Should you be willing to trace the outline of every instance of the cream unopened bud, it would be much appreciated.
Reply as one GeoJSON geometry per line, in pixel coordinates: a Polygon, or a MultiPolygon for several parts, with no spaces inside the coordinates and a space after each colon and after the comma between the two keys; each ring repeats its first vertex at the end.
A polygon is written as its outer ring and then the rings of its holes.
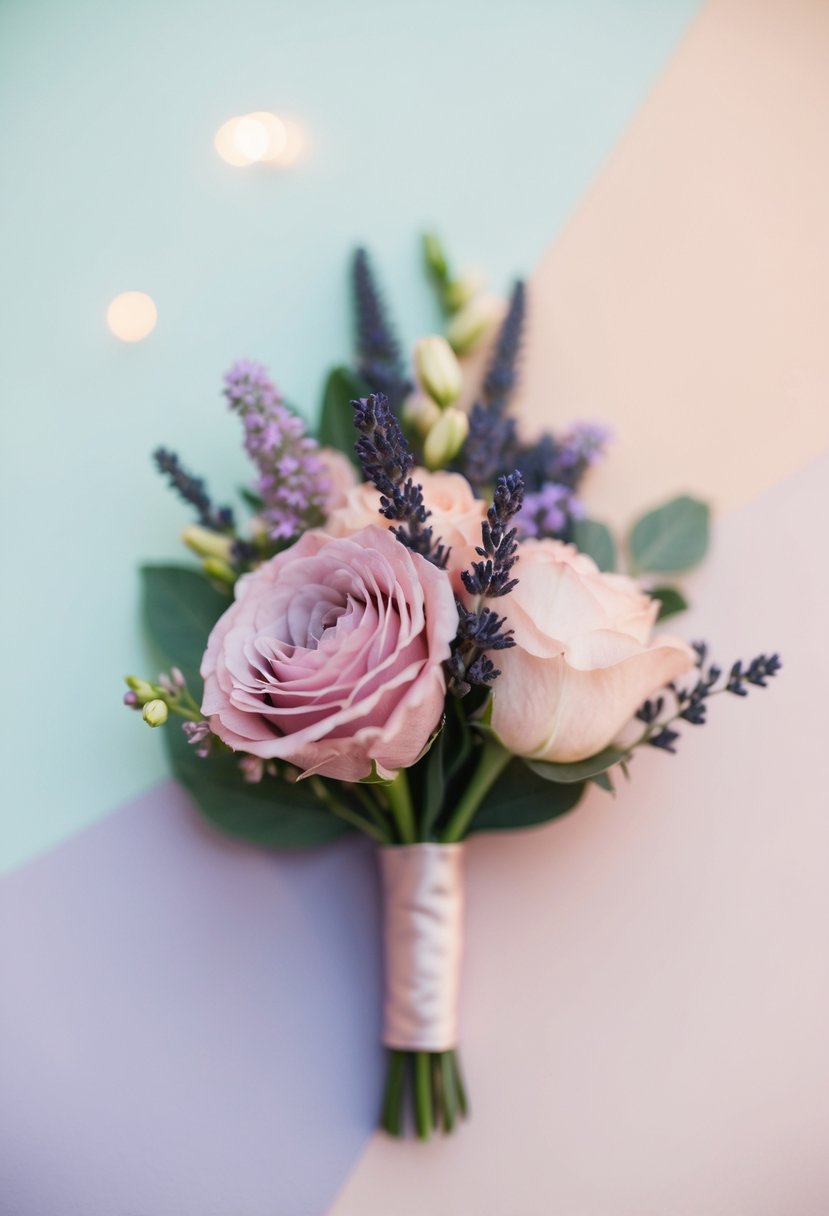
{"type": "Polygon", "coordinates": [[[181,535],[182,541],[194,552],[201,557],[211,557],[220,559],[227,562],[230,558],[234,541],[232,537],[197,525],[193,525],[186,528],[181,535]]]}
{"type": "Polygon", "coordinates": [[[455,313],[466,305],[477,295],[482,292],[486,282],[484,276],[479,273],[467,273],[460,278],[449,283],[446,288],[445,295],[446,306],[451,313],[455,313]]]}
{"type": "Polygon", "coordinates": [[[444,411],[427,436],[424,445],[424,461],[428,469],[436,470],[445,466],[457,455],[466,439],[469,429],[468,415],[455,407],[449,407],[444,411]]]}
{"type": "Polygon", "coordinates": [[[155,699],[145,703],[143,710],[143,717],[145,722],[152,727],[157,727],[163,725],[168,720],[168,706],[163,700],[155,699]]]}
{"type": "Polygon", "coordinates": [[[231,586],[235,584],[237,577],[237,572],[225,561],[217,557],[205,557],[202,562],[202,567],[205,573],[211,578],[231,586]]]}
{"type": "Polygon", "coordinates": [[[156,691],[150,683],[140,678],[133,676],[127,676],[125,681],[130,689],[136,694],[137,702],[143,704],[156,697],[156,691]]]}
{"type": "Polygon", "coordinates": [[[402,412],[404,423],[422,437],[426,436],[437,421],[441,415],[441,409],[431,397],[419,394],[414,394],[405,401],[402,412]]]}
{"type": "Polygon", "coordinates": [[[475,296],[454,315],[447,326],[447,338],[456,354],[461,355],[471,353],[487,336],[497,324],[504,311],[503,302],[497,297],[488,293],[484,293],[475,296]]]}
{"type": "Polygon", "coordinates": [[[439,280],[445,280],[448,275],[448,265],[446,256],[440,241],[435,233],[426,233],[423,237],[423,246],[426,263],[429,268],[439,280]]]}
{"type": "Polygon", "coordinates": [[[446,339],[440,336],[431,336],[420,340],[415,344],[414,358],[415,366],[420,385],[429,396],[442,407],[450,406],[460,395],[463,384],[463,375],[455,354],[446,339]]]}

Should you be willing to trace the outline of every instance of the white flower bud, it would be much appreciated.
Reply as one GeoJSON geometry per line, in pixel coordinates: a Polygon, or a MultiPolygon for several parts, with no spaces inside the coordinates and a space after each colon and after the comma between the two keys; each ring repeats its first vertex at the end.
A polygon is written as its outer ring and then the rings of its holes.
{"type": "Polygon", "coordinates": [[[475,296],[454,315],[447,326],[447,338],[453,350],[459,355],[471,353],[487,336],[500,320],[504,310],[503,302],[496,296],[487,293],[483,293],[475,296]]]}
{"type": "Polygon", "coordinates": [[[237,578],[237,572],[225,561],[217,557],[205,557],[202,562],[202,567],[204,571],[209,577],[232,587],[235,583],[237,578]]]}
{"type": "Polygon", "coordinates": [[[415,346],[414,355],[415,368],[421,387],[441,408],[450,405],[460,396],[463,383],[462,372],[456,356],[445,338],[438,336],[432,336],[418,340],[415,346]]]}
{"type": "Polygon", "coordinates": [[[163,700],[155,699],[145,703],[143,710],[143,719],[150,727],[157,727],[163,725],[168,720],[168,706],[163,700]]]}
{"type": "Polygon", "coordinates": [[[477,295],[482,292],[486,284],[485,276],[477,272],[470,272],[449,283],[446,289],[445,296],[446,306],[451,313],[455,313],[466,305],[477,295]]]}
{"type": "Polygon", "coordinates": [[[146,702],[155,698],[156,694],[155,688],[148,682],[138,677],[132,676],[128,676],[125,681],[130,689],[135,693],[139,704],[145,704],[146,702]]]}
{"type": "Polygon", "coordinates": [[[182,541],[194,552],[201,557],[211,557],[220,559],[226,562],[229,560],[234,542],[232,537],[197,525],[193,525],[186,528],[181,535],[182,541]]]}
{"type": "Polygon", "coordinates": [[[424,461],[427,468],[434,471],[445,466],[457,455],[466,439],[469,429],[469,421],[466,413],[455,407],[448,407],[443,413],[427,435],[424,445],[424,461]]]}
{"type": "Polygon", "coordinates": [[[425,437],[441,415],[441,409],[432,398],[421,394],[412,394],[404,404],[402,412],[404,423],[422,437],[425,437]]]}
{"type": "Polygon", "coordinates": [[[448,275],[448,262],[440,240],[435,233],[426,233],[423,237],[423,246],[425,258],[428,267],[439,280],[445,281],[448,275]]]}

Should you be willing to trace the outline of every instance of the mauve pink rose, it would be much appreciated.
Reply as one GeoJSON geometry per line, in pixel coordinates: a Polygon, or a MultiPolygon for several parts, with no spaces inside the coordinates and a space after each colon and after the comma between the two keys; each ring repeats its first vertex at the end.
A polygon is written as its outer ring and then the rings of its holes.
{"type": "MultiPolygon", "coordinates": [[[[460,574],[477,556],[473,551],[481,542],[481,524],[486,515],[487,504],[476,497],[468,481],[461,474],[443,471],[433,472],[417,467],[411,471],[412,480],[422,486],[425,505],[432,512],[427,524],[432,527],[435,540],[440,540],[451,549],[447,569],[456,591],[461,592],[460,574]]],[[[347,492],[344,503],[330,513],[325,528],[333,536],[347,536],[371,523],[383,520],[380,514],[380,493],[370,483],[360,483],[347,492]]]]}
{"type": "Polygon", "coordinates": [[[445,573],[399,543],[386,528],[371,525],[348,538],[333,538],[321,531],[307,532],[296,544],[238,581],[235,601],[212,629],[201,668],[205,686],[202,708],[214,733],[233,749],[261,757],[287,760],[304,772],[354,782],[370,774],[373,762],[386,778],[417,760],[441,718],[445,694],[444,663],[458,622],[451,582],[445,573]]]}
{"type": "Polygon", "coordinates": [[[521,543],[515,573],[519,583],[501,605],[514,634],[515,646],[496,655],[501,674],[494,683],[492,726],[506,748],[522,756],[558,762],[574,762],[593,755],[612,742],[642,702],[656,690],[693,667],[694,654],[684,642],[665,636],[650,640],[659,605],[627,577],[600,572],[593,561],[570,545],[550,540],[528,540],[521,543]]]}

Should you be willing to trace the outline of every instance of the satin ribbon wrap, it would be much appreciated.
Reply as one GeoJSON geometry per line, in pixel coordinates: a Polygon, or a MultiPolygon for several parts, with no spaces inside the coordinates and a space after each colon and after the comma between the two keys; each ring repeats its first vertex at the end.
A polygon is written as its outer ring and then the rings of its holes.
{"type": "Polygon", "coordinates": [[[463,918],[462,845],[420,844],[380,848],[379,853],[384,906],[385,997],[382,1041],[389,1047],[411,1051],[441,1052],[457,1047],[460,974],[463,943],[463,918]]]}

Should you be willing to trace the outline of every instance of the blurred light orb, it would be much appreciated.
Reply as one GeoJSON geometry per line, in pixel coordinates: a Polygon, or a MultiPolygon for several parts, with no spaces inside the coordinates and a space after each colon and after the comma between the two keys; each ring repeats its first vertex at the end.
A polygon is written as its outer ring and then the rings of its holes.
{"type": "Polygon", "coordinates": [[[120,294],[113,299],[107,310],[107,324],[112,333],[121,340],[127,342],[139,342],[146,338],[154,329],[157,319],[157,310],[154,301],[148,294],[138,291],[131,291],[120,294]]]}
{"type": "Polygon", "coordinates": [[[242,167],[257,163],[283,164],[292,163],[295,158],[291,153],[291,133],[285,123],[272,112],[255,112],[228,120],[219,129],[214,139],[214,145],[220,157],[227,163],[237,167],[242,167]]]}

